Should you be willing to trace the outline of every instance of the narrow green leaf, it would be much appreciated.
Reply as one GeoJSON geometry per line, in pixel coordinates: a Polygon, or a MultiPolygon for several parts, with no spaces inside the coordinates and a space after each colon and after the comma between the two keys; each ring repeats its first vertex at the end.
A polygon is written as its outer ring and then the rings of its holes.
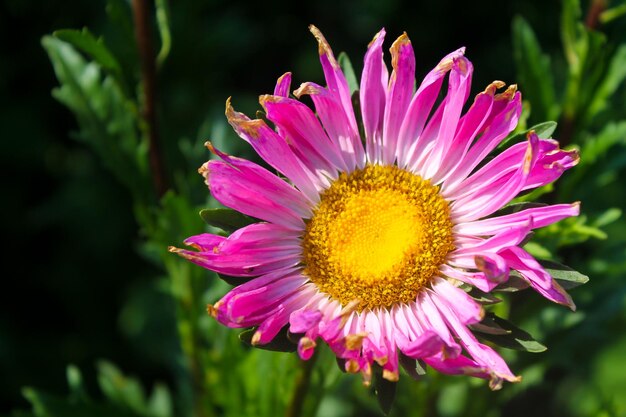
{"type": "Polygon", "coordinates": [[[469,296],[479,303],[485,305],[490,305],[497,304],[503,301],[499,298],[498,298],[492,294],[484,292],[474,287],[470,287],[466,290],[469,296]]]}
{"type": "Polygon", "coordinates": [[[146,408],[146,400],[145,393],[142,386],[136,379],[125,376],[116,366],[109,362],[101,360],[98,364],[98,382],[101,390],[110,402],[129,409],[139,414],[145,414],[146,408]]]}
{"type": "Polygon", "coordinates": [[[156,18],[161,40],[161,47],[157,56],[157,64],[159,68],[163,65],[169,54],[171,47],[171,41],[169,5],[167,0],[155,0],[156,12],[156,18]]]}
{"type": "Polygon", "coordinates": [[[517,271],[511,270],[509,273],[509,279],[505,282],[496,287],[491,291],[498,292],[516,292],[520,290],[523,290],[529,287],[528,282],[522,278],[517,271]]]}
{"type": "Polygon", "coordinates": [[[538,261],[550,275],[566,290],[585,284],[589,281],[589,277],[569,267],[554,261],[544,260],[538,261]]]}
{"type": "Polygon", "coordinates": [[[227,283],[233,286],[237,286],[242,284],[250,280],[252,278],[248,277],[235,277],[217,273],[218,277],[227,283]]]}
{"type": "Polygon", "coordinates": [[[239,339],[244,343],[252,347],[265,350],[283,352],[295,352],[298,345],[290,340],[288,334],[288,326],[284,326],[281,330],[274,338],[273,340],[266,344],[253,344],[252,340],[257,329],[253,328],[246,330],[239,334],[239,339]]]}
{"type": "Polygon", "coordinates": [[[425,374],[425,370],[417,360],[409,357],[405,355],[400,352],[399,355],[399,363],[411,378],[418,381],[423,379],[423,377],[425,374]]]}
{"type": "Polygon", "coordinates": [[[388,415],[394,403],[397,389],[397,382],[392,382],[382,377],[382,370],[377,365],[374,370],[374,392],[382,412],[386,415],[388,415]]]}
{"type": "Polygon", "coordinates": [[[607,70],[597,87],[592,91],[593,98],[587,111],[587,117],[591,118],[609,106],[611,98],[626,78],[626,43],[620,46],[612,57],[607,70]]]}
{"type": "Polygon", "coordinates": [[[525,130],[521,132],[511,134],[510,136],[504,139],[498,147],[501,149],[508,148],[510,145],[527,140],[527,136],[530,131],[535,131],[538,137],[542,139],[547,139],[551,138],[553,134],[557,127],[557,123],[553,121],[547,121],[535,125],[530,128],[525,130]]]}
{"type": "Polygon", "coordinates": [[[202,209],[199,214],[204,221],[211,226],[224,230],[226,232],[231,233],[243,227],[261,221],[254,218],[250,217],[231,209],[223,208],[217,208],[213,209],[202,209]]]}
{"type": "Polygon", "coordinates": [[[532,28],[522,17],[516,16],[513,21],[513,45],[520,86],[531,105],[531,116],[533,120],[549,120],[557,118],[559,113],[554,84],[552,77],[549,57],[543,53],[532,28]]]}
{"type": "Polygon", "coordinates": [[[341,52],[338,57],[338,62],[346,78],[351,94],[352,94],[359,89],[359,85],[352,65],[350,60],[348,56],[345,52],[341,52]]]}
{"type": "Polygon", "coordinates": [[[495,334],[483,332],[479,333],[481,337],[499,346],[506,348],[530,352],[536,353],[545,351],[547,348],[542,344],[533,339],[531,335],[506,320],[489,313],[485,318],[490,324],[486,325],[492,329],[498,328],[500,332],[507,332],[504,334],[495,334]]]}
{"type": "Polygon", "coordinates": [[[516,213],[527,209],[534,208],[543,207],[548,205],[544,203],[526,202],[522,202],[520,203],[514,203],[510,204],[499,210],[495,213],[493,217],[497,217],[510,214],[516,213]]]}

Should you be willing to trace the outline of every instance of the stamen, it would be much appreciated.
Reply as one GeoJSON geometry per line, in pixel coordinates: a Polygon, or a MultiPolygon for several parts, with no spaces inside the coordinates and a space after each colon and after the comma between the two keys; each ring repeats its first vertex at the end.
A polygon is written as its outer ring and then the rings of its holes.
{"type": "Polygon", "coordinates": [[[452,243],[452,224],[450,220],[448,203],[439,193],[439,189],[420,177],[395,166],[368,165],[364,169],[341,175],[321,196],[321,200],[307,226],[303,239],[303,252],[304,272],[319,289],[344,304],[356,299],[360,301],[358,309],[388,308],[397,303],[405,303],[415,300],[418,293],[438,271],[446,256],[454,247],[452,243]]]}

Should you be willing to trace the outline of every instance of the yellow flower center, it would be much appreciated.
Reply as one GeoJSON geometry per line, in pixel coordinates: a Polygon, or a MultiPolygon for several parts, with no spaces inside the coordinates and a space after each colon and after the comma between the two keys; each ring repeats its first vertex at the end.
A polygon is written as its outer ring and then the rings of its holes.
{"type": "Polygon", "coordinates": [[[364,169],[341,175],[321,196],[321,200],[306,228],[303,239],[303,251],[304,273],[318,288],[343,304],[359,299],[359,310],[378,307],[388,308],[397,303],[406,303],[416,299],[418,293],[438,271],[446,256],[454,248],[448,203],[440,196],[438,187],[431,185],[429,181],[395,166],[368,165],[364,169]]]}

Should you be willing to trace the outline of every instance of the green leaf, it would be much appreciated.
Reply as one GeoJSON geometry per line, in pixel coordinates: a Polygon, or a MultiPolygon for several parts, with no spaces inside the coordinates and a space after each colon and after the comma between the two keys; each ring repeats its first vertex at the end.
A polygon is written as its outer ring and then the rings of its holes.
{"type": "Polygon", "coordinates": [[[226,232],[231,233],[243,227],[260,221],[260,220],[250,217],[231,209],[223,208],[217,208],[213,209],[202,209],[199,214],[204,221],[211,226],[224,230],[226,232]]]}
{"type": "Polygon", "coordinates": [[[338,57],[338,62],[346,78],[351,94],[353,94],[359,89],[359,85],[352,65],[350,60],[348,56],[345,52],[341,52],[338,57]]]}
{"type": "Polygon", "coordinates": [[[148,403],[148,409],[150,417],[169,417],[173,416],[173,404],[170,392],[166,386],[158,382],[154,387],[148,403]]]}
{"type": "Polygon", "coordinates": [[[32,388],[23,388],[23,396],[28,400],[32,407],[34,416],[39,417],[109,417],[113,416],[120,417],[138,417],[139,415],[128,410],[121,409],[111,404],[98,404],[87,402],[75,402],[51,395],[32,388]]]}
{"type": "Polygon", "coordinates": [[[589,277],[569,267],[554,261],[544,260],[538,261],[550,275],[566,290],[585,284],[589,281],[589,277]]]}
{"type": "Polygon", "coordinates": [[[51,36],[44,36],[41,45],[46,49],[61,87],[53,89],[53,96],[73,112],[81,129],[77,138],[91,146],[109,170],[116,175],[117,179],[131,190],[134,198],[146,200],[152,198],[147,159],[147,148],[143,146],[138,130],[139,116],[135,104],[127,98],[122,90],[110,75],[103,77],[101,65],[97,62],[87,62],[81,54],[71,44],[51,36]]]}
{"type": "Polygon", "coordinates": [[[117,77],[121,76],[121,68],[119,63],[106,46],[102,38],[95,38],[93,34],[85,27],[82,31],[71,29],[64,29],[53,32],[53,36],[72,45],[79,50],[90,56],[95,61],[103,68],[113,73],[117,77]]]}
{"type": "Polygon", "coordinates": [[[548,205],[544,203],[528,202],[522,202],[518,203],[512,203],[497,211],[492,217],[497,217],[515,213],[528,209],[533,208],[543,207],[548,205]]]}
{"type": "Polygon", "coordinates": [[[382,370],[377,365],[374,370],[374,392],[382,412],[386,415],[388,415],[394,403],[397,389],[397,382],[392,382],[382,377],[382,370]]]}
{"type": "Polygon", "coordinates": [[[491,291],[498,292],[516,292],[520,290],[523,290],[529,287],[528,283],[517,271],[511,270],[509,273],[509,279],[505,282],[500,284],[491,291]]]}
{"type": "Polygon", "coordinates": [[[170,15],[168,0],[156,0],[155,3],[157,24],[161,41],[161,47],[157,56],[157,64],[159,68],[163,65],[168,56],[171,49],[170,15]]]}
{"type": "Polygon", "coordinates": [[[518,133],[513,133],[508,137],[503,140],[498,147],[499,149],[503,149],[508,147],[513,144],[521,142],[526,140],[527,136],[530,131],[535,131],[538,137],[542,139],[547,139],[551,138],[553,134],[557,127],[557,123],[553,121],[547,121],[535,125],[530,128],[518,133]]]}
{"type": "Polygon", "coordinates": [[[113,403],[129,409],[139,414],[146,414],[146,399],[144,389],[136,379],[125,376],[116,366],[109,362],[101,360],[98,364],[98,381],[100,388],[105,396],[113,403]]]}
{"type": "Polygon", "coordinates": [[[531,335],[506,320],[489,313],[481,323],[485,326],[490,329],[490,333],[480,329],[474,329],[479,332],[481,337],[499,346],[506,348],[536,353],[545,351],[547,348],[542,344],[533,339],[531,335]]]}
{"type": "Polygon", "coordinates": [[[487,305],[491,305],[496,304],[502,302],[502,299],[498,298],[492,294],[484,292],[474,287],[469,286],[467,290],[467,294],[480,304],[487,305]]]}
{"type": "Polygon", "coordinates": [[[426,372],[424,368],[420,362],[403,354],[400,351],[399,356],[399,363],[411,378],[418,381],[422,380],[426,372]]]}
{"type": "Polygon", "coordinates": [[[248,281],[253,278],[247,277],[238,277],[230,276],[218,273],[218,277],[230,285],[234,286],[238,286],[248,281]]]}
{"type": "Polygon", "coordinates": [[[543,53],[534,33],[529,24],[521,16],[516,16],[513,21],[513,42],[514,54],[521,88],[531,105],[531,117],[535,120],[557,119],[559,110],[556,98],[554,83],[552,77],[549,57],[543,53]]]}
{"type": "Polygon", "coordinates": [[[593,98],[587,111],[587,117],[591,118],[606,108],[610,104],[610,100],[619,87],[623,83],[626,78],[626,45],[621,45],[617,50],[613,56],[606,72],[599,85],[593,91],[593,98]]]}
{"type": "Polygon", "coordinates": [[[253,337],[257,330],[257,328],[253,328],[246,330],[239,334],[239,339],[244,343],[255,348],[272,351],[285,352],[293,352],[297,350],[297,344],[292,341],[289,337],[288,326],[284,326],[281,330],[268,344],[253,344],[252,341],[253,337]]]}

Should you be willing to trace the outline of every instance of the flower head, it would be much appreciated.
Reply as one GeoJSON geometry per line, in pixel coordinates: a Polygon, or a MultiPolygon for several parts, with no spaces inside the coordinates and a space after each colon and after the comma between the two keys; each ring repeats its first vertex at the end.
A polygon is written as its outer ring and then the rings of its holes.
{"type": "Polygon", "coordinates": [[[184,242],[196,250],[171,249],[189,260],[218,273],[247,278],[208,310],[218,321],[229,327],[256,327],[253,344],[268,344],[284,327],[299,338],[298,353],[304,360],[310,358],[317,344],[324,341],[342,361],[347,372],[361,372],[366,382],[371,378],[372,365],[377,362],[387,380],[398,380],[400,355],[419,360],[445,374],[467,374],[489,379],[494,390],[505,381],[519,381],[496,351],[479,341],[468,326],[482,321],[484,310],[463,288],[474,287],[487,292],[507,280],[512,269],[545,298],[575,308],[571,299],[522,245],[532,230],[578,214],[578,203],[535,207],[504,215],[493,215],[521,192],[550,183],[579,161],[576,152],[561,150],[556,141],[529,134],[526,142],[514,144],[486,163],[485,159],[516,126],[521,110],[521,97],[516,88],[496,80],[475,98],[467,113],[461,113],[469,94],[473,67],[461,48],[443,58],[414,91],[415,58],[409,37],[404,33],[391,46],[392,69],[390,76],[383,58],[384,29],[375,36],[366,53],[360,87],[357,118],[346,78],[323,35],[313,26],[327,87],[305,82],[293,93],[296,98],[309,95],[316,110],[289,96],[291,74],[282,75],[272,94],[259,97],[272,128],[262,119],[252,119],[234,110],[228,99],[225,114],[235,130],[284,179],[254,163],[212,149],[219,159],[211,160],[200,169],[214,197],[224,205],[260,220],[225,237],[207,233],[191,237],[184,242]],[[447,78],[447,94],[438,102],[441,88],[447,78]]]}

